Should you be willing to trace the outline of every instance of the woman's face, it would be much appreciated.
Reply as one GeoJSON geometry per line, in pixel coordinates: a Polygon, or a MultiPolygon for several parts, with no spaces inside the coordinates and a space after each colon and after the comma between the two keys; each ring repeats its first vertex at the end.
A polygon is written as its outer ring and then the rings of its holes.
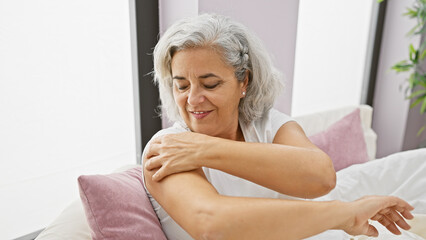
{"type": "Polygon", "coordinates": [[[238,106],[246,87],[247,80],[244,82],[238,82],[235,76],[233,68],[225,63],[218,52],[210,48],[195,48],[179,51],[173,55],[171,64],[173,83],[173,90],[174,98],[178,106],[180,114],[187,125],[192,131],[218,137],[232,139],[236,137],[238,126],[238,106]]]}

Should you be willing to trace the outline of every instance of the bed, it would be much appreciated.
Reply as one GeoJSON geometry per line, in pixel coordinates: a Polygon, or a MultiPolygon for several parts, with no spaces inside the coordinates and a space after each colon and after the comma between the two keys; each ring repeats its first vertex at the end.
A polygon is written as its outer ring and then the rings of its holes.
{"type": "MultiPolygon", "coordinates": [[[[337,172],[337,187],[327,195],[314,200],[323,201],[332,200],[336,199],[344,201],[350,201],[355,200],[365,195],[390,195],[399,197],[407,201],[415,207],[413,214],[415,218],[408,222],[413,227],[408,231],[401,230],[403,235],[397,236],[390,234],[386,229],[376,222],[372,222],[375,227],[379,230],[379,238],[370,238],[373,239],[405,239],[426,239],[426,149],[417,149],[393,154],[383,158],[361,164],[356,164],[337,172]]],[[[356,237],[348,235],[342,231],[328,231],[324,233],[308,239],[371,239],[364,236],[360,236],[356,237]]]]}
{"type": "MultiPolygon", "coordinates": [[[[347,151],[335,151],[331,153],[339,158],[347,158],[337,173],[337,187],[328,194],[312,201],[321,201],[334,200],[351,201],[366,195],[393,195],[403,198],[415,207],[414,213],[415,219],[410,221],[412,228],[408,231],[402,231],[402,235],[398,236],[391,235],[382,227],[374,223],[380,234],[378,239],[426,239],[426,149],[419,149],[401,152],[379,159],[375,159],[376,145],[377,136],[371,128],[372,108],[368,106],[362,105],[336,109],[308,115],[295,118],[303,128],[308,136],[317,136],[312,138],[326,147],[334,142],[320,143],[326,139],[335,139],[343,143],[342,138],[348,138],[346,144],[359,149],[351,149],[347,151]],[[358,130],[354,128],[354,119],[348,120],[347,116],[356,112],[360,123],[358,130]],[[357,132],[361,131],[361,145],[359,139],[355,141],[357,132]],[[365,155],[358,155],[362,150],[365,155]]],[[[36,239],[40,240],[63,239],[90,239],[97,234],[89,223],[81,200],[77,199],[66,208],[36,239]]],[[[360,240],[369,238],[362,236],[351,236],[342,231],[330,230],[307,239],[356,239],[360,240]]],[[[118,169],[117,172],[121,172],[127,169],[136,168],[136,164],[118,169]]]]}

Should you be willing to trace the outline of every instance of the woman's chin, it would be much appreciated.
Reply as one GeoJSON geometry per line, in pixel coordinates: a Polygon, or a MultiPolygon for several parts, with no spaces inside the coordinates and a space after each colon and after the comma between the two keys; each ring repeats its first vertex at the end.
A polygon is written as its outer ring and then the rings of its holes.
{"type": "Polygon", "coordinates": [[[212,123],[211,121],[207,122],[191,121],[192,119],[189,121],[185,121],[187,125],[192,132],[200,133],[204,134],[209,135],[213,132],[215,128],[212,123]]]}
{"type": "Polygon", "coordinates": [[[206,129],[200,128],[202,129],[198,128],[191,128],[193,129],[193,133],[194,132],[207,135],[211,136],[215,136],[214,135],[213,131],[206,129]]]}

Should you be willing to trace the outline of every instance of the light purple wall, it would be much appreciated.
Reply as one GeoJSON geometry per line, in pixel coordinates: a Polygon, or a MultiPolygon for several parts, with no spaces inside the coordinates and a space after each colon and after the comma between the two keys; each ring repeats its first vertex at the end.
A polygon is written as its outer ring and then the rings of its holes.
{"type": "Polygon", "coordinates": [[[198,14],[198,0],[159,0],[159,13],[160,35],[165,32],[169,26],[178,20],[186,17],[197,16],[198,14]]]}
{"type": "Polygon", "coordinates": [[[378,135],[377,150],[377,158],[382,157],[402,150],[403,148],[407,124],[407,118],[409,110],[409,101],[405,100],[404,89],[404,84],[409,74],[403,73],[398,74],[390,70],[391,66],[400,61],[408,57],[408,47],[410,43],[418,45],[420,40],[419,38],[407,38],[406,33],[415,25],[415,21],[408,18],[402,15],[411,4],[413,0],[406,1],[390,0],[387,6],[383,36],[378,69],[377,79],[373,104],[374,113],[372,126],[378,135]]]}
{"type": "MultiPolygon", "coordinates": [[[[403,144],[402,149],[403,150],[408,150],[417,148],[421,143],[424,147],[426,143],[426,131],[423,131],[421,135],[417,137],[417,132],[422,126],[426,124],[426,114],[420,115],[420,107],[421,103],[414,108],[409,111],[407,116],[406,127],[403,144]]],[[[412,100],[410,103],[411,104],[412,100]]]]}
{"type": "MultiPolygon", "coordinates": [[[[411,109],[408,113],[406,125],[406,129],[404,139],[402,150],[407,150],[417,148],[421,143],[425,144],[426,138],[426,130],[419,136],[417,136],[417,132],[422,126],[426,124],[426,114],[420,115],[420,108],[421,104],[418,104],[415,108],[411,109]]],[[[421,64],[421,69],[426,69],[426,61],[424,60],[421,64]]],[[[421,42],[424,42],[426,39],[426,31],[422,37],[421,42]]],[[[414,100],[410,101],[410,105],[411,104],[414,100]]]]}

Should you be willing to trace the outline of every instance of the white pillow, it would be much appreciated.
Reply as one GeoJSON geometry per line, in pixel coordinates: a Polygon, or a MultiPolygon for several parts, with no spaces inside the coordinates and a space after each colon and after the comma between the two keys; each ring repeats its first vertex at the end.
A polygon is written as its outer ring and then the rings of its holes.
{"type": "MultiPolygon", "coordinates": [[[[75,199],[70,205],[66,207],[60,215],[49,225],[40,233],[36,240],[59,240],[57,239],[66,240],[91,240],[91,230],[88,224],[82,203],[80,199],[75,199]]],[[[127,170],[139,165],[135,164],[122,166],[113,172],[119,172],[127,170]]]]}
{"type": "Polygon", "coordinates": [[[90,228],[87,222],[83,207],[79,198],[70,204],[47,228],[40,233],[36,240],[56,240],[60,239],[79,240],[91,240],[90,228]]]}

